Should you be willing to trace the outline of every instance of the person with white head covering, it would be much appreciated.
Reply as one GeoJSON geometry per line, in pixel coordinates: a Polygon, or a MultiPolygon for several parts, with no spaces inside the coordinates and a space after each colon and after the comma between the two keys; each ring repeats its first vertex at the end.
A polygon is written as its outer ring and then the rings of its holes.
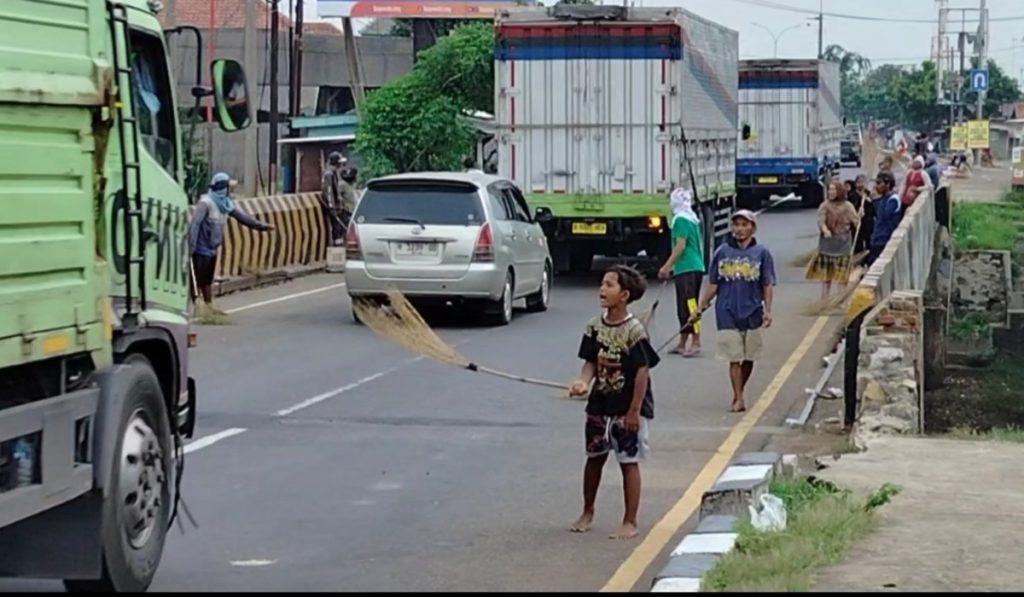
{"type": "MultiPolygon", "coordinates": [[[[672,251],[659,271],[659,278],[666,280],[673,278],[676,292],[677,313],[680,328],[684,327],[696,311],[702,281],[705,271],[705,261],[703,253],[703,232],[700,220],[693,208],[693,196],[690,191],[682,187],[676,187],[670,194],[670,204],[673,214],[670,227],[671,233],[672,251]]],[[[700,336],[700,326],[699,322],[694,325],[692,332],[682,333],[679,338],[679,345],[670,351],[674,354],[680,354],[685,357],[694,357],[701,351],[700,336]],[[687,342],[691,338],[693,343],[687,348],[687,342]]]]}
{"type": "Polygon", "coordinates": [[[913,159],[912,168],[905,176],[901,196],[901,201],[903,205],[903,213],[905,214],[907,210],[914,203],[921,192],[931,187],[931,182],[925,170],[925,159],[922,155],[918,155],[913,159]]]}

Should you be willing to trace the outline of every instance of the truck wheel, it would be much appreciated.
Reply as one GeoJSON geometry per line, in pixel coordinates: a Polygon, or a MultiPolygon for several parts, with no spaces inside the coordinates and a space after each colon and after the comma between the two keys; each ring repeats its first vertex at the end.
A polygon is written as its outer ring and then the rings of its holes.
{"type": "Polygon", "coordinates": [[[542,274],[542,278],[541,285],[537,292],[527,297],[526,302],[527,311],[532,312],[543,312],[548,310],[552,276],[551,273],[551,265],[545,264],[542,274]]]}
{"type": "Polygon", "coordinates": [[[811,182],[803,185],[797,190],[801,197],[801,205],[806,208],[818,208],[823,201],[825,192],[823,184],[819,182],[811,182]]]}
{"type": "Polygon", "coordinates": [[[117,449],[107,488],[109,498],[104,502],[101,532],[103,555],[102,577],[97,580],[64,580],[65,587],[71,592],[143,592],[149,587],[161,558],[172,506],[173,446],[168,415],[159,382],[149,362],[144,357],[130,358],[117,381],[117,390],[124,398],[117,449]]]}

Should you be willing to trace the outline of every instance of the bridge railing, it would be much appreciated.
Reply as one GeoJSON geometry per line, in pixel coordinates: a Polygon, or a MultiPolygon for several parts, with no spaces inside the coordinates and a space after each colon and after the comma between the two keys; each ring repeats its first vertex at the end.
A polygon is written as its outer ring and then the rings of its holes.
{"type": "Polygon", "coordinates": [[[902,295],[907,292],[923,294],[927,288],[935,254],[935,239],[939,226],[949,226],[949,185],[941,184],[939,188],[922,193],[909,209],[883,251],[861,279],[853,293],[845,317],[844,386],[845,408],[844,422],[848,428],[857,420],[860,394],[862,389],[858,387],[860,369],[865,366],[861,358],[861,342],[881,307],[896,294],[902,295]]]}

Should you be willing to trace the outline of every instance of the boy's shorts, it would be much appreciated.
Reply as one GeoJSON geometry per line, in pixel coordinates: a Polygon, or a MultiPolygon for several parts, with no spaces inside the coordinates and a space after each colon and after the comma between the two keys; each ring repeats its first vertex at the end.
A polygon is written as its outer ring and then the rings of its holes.
{"type": "Polygon", "coordinates": [[[613,417],[597,415],[587,415],[585,426],[585,436],[586,454],[588,458],[602,456],[614,450],[618,463],[623,464],[633,464],[646,461],[650,452],[648,440],[649,428],[649,419],[640,416],[640,426],[637,432],[628,432],[625,427],[624,416],[613,417]]]}
{"type": "Polygon", "coordinates": [[[743,330],[727,329],[718,331],[716,336],[717,344],[717,356],[719,360],[734,363],[749,361],[757,361],[760,357],[763,345],[762,341],[761,330],[743,330]]]}

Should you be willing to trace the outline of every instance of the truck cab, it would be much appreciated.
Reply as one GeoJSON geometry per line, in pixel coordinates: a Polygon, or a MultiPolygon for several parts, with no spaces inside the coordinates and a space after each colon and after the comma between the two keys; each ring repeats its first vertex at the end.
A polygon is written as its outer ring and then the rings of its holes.
{"type": "MultiPolygon", "coordinates": [[[[0,445],[0,576],[62,578],[69,589],[139,591],[148,588],[161,557],[165,535],[178,507],[184,440],[195,428],[197,386],[188,375],[190,304],[189,198],[184,189],[185,165],[179,109],[164,34],[156,17],[161,3],[150,0],[23,0],[4,4],[0,20],[0,152],[0,192],[5,206],[0,215],[0,445]]],[[[213,62],[213,89],[196,89],[195,101],[212,94],[222,128],[235,131],[249,125],[245,75],[236,63],[221,60],[213,62]]]]}

